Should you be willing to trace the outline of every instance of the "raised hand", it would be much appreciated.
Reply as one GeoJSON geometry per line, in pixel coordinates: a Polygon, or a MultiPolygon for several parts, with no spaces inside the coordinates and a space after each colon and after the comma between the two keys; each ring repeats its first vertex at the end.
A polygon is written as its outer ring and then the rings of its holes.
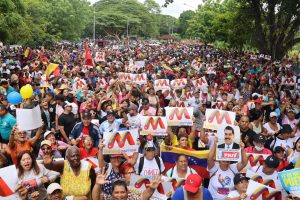
{"type": "Polygon", "coordinates": [[[104,166],[101,170],[100,168],[100,171],[97,175],[96,180],[96,184],[102,185],[108,182],[106,179],[107,173],[106,174],[105,169],[104,166]]]}
{"type": "Polygon", "coordinates": [[[161,182],[161,175],[157,176],[154,176],[150,182],[150,184],[148,186],[152,189],[154,190],[157,189],[157,188],[161,182]]]}

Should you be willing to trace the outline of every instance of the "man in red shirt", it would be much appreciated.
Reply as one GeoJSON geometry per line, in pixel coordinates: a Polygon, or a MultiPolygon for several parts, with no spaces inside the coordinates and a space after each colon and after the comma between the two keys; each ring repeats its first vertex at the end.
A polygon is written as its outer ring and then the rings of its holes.
{"type": "Polygon", "coordinates": [[[260,134],[255,134],[254,137],[253,142],[254,146],[251,146],[244,149],[246,153],[250,153],[263,154],[273,154],[271,153],[273,152],[268,149],[264,147],[266,141],[264,136],[260,134]]]}

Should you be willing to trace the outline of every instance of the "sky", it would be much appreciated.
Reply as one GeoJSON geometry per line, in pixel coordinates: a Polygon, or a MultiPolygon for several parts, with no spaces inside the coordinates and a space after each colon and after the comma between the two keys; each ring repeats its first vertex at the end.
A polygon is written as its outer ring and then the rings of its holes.
{"type": "MultiPolygon", "coordinates": [[[[173,0],[175,1],[171,4],[169,4],[167,8],[161,8],[162,12],[162,14],[170,15],[175,17],[178,18],[183,11],[189,10],[193,10],[195,11],[197,9],[198,5],[202,3],[202,0],[173,0]]],[[[162,6],[164,4],[165,0],[155,0],[158,4],[162,6]]],[[[99,1],[97,0],[88,0],[92,3],[99,1]]],[[[138,0],[138,1],[143,3],[145,1],[143,0],[138,0]]]]}

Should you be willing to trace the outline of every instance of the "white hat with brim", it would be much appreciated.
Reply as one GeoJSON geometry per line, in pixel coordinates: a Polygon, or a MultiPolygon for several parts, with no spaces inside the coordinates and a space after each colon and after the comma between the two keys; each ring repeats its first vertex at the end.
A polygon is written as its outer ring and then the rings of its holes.
{"type": "Polygon", "coordinates": [[[57,183],[52,183],[48,186],[47,190],[47,194],[51,194],[56,190],[62,190],[62,187],[57,183]]]}

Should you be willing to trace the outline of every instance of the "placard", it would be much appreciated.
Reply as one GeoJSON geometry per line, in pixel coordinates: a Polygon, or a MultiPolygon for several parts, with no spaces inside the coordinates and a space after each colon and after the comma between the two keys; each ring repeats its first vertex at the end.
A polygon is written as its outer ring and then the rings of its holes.
{"type": "Polygon", "coordinates": [[[218,145],[216,151],[216,160],[221,161],[219,160],[226,161],[239,161],[241,157],[241,152],[239,144],[240,142],[240,130],[238,126],[237,126],[221,125],[223,126],[218,126],[217,132],[218,138],[218,145]]]}
{"type": "Polygon", "coordinates": [[[165,110],[166,110],[166,114],[168,125],[169,126],[192,126],[193,124],[193,107],[166,107],[165,110]]]}
{"type": "Polygon", "coordinates": [[[104,135],[103,135],[105,147],[103,149],[103,154],[116,154],[131,153],[136,152],[138,151],[138,147],[137,140],[139,136],[138,131],[138,129],[134,129],[132,130],[118,131],[113,133],[109,132],[104,132],[104,135]]]}
{"type": "Polygon", "coordinates": [[[18,180],[17,171],[15,165],[11,165],[11,166],[0,168],[0,199],[3,200],[21,200],[21,199],[18,194],[19,193],[15,193],[16,188],[18,184],[18,180]]]}
{"type": "Polygon", "coordinates": [[[253,167],[260,166],[258,165],[263,165],[264,160],[270,155],[266,154],[262,154],[250,153],[245,154],[247,155],[248,163],[246,167],[248,169],[252,168],[253,167]]]}
{"type": "Polygon", "coordinates": [[[275,189],[259,183],[252,180],[249,180],[249,182],[246,193],[248,197],[250,197],[251,200],[256,200],[275,199],[282,199],[281,197],[281,193],[280,191],[275,189]]]}
{"type": "Polygon", "coordinates": [[[187,79],[183,78],[184,79],[175,79],[171,81],[171,87],[176,90],[177,89],[181,89],[185,88],[185,87],[187,83],[187,79]]]}
{"type": "Polygon", "coordinates": [[[170,81],[167,79],[158,79],[154,81],[154,85],[155,91],[162,90],[170,90],[170,81]]]}
{"type": "Polygon", "coordinates": [[[43,122],[42,121],[40,107],[39,105],[32,109],[16,109],[16,119],[18,128],[20,131],[33,130],[38,128],[42,126],[43,122]]]}
{"type": "Polygon", "coordinates": [[[200,78],[192,81],[192,82],[195,87],[195,88],[200,89],[204,86],[208,86],[208,84],[205,78],[206,77],[202,77],[200,78]]]}
{"type": "Polygon", "coordinates": [[[154,136],[166,136],[167,134],[167,128],[168,126],[166,117],[154,116],[141,116],[141,129],[142,127],[141,135],[146,135],[150,134],[154,136]]]}
{"type": "Polygon", "coordinates": [[[107,83],[105,79],[103,78],[98,78],[97,83],[96,81],[96,86],[102,89],[104,89],[107,85],[107,83]]]}
{"type": "Polygon", "coordinates": [[[140,85],[148,83],[147,82],[147,74],[145,73],[141,73],[143,74],[132,74],[133,79],[132,77],[133,82],[140,85]]]}
{"type": "Polygon", "coordinates": [[[176,103],[176,107],[188,107],[188,102],[186,101],[177,101],[176,103]]]}
{"type": "Polygon", "coordinates": [[[204,124],[204,128],[210,129],[217,130],[217,127],[223,125],[227,125],[234,126],[235,116],[236,118],[236,114],[237,113],[228,111],[215,109],[206,109],[205,115],[206,119],[206,120],[204,124]]]}
{"type": "Polygon", "coordinates": [[[132,74],[130,73],[119,72],[118,75],[118,80],[122,82],[129,83],[133,82],[132,81],[132,74]]]}
{"type": "Polygon", "coordinates": [[[95,62],[105,62],[105,52],[96,52],[95,58],[95,62]]]}
{"type": "Polygon", "coordinates": [[[294,196],[299,197],[300,197],[300,183],[299,179],[300,175],[300,168],[296,168],[296,169],[289,170],[280,172],[278,172],[278,176],[282,186],[284,190],[288,192],[294,196]]]}

